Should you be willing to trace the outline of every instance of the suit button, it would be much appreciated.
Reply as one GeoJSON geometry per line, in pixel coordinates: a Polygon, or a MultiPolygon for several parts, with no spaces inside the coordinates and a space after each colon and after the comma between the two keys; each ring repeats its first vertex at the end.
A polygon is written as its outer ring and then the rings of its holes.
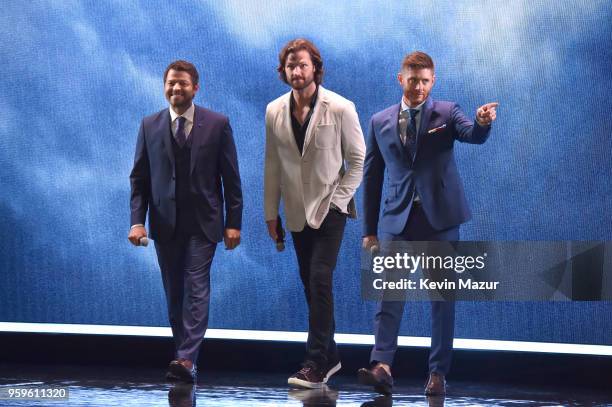
{"type": "Polygon", "coordinates": [[[176,180],[176,178],[173,174],[172,179],[172,180],[176,180]]]}
{"type": "Polygon", "coordinates": [[[171,201],[175,201],[175,197],[173,196],[171,196],[170,199],[171,201]]]}

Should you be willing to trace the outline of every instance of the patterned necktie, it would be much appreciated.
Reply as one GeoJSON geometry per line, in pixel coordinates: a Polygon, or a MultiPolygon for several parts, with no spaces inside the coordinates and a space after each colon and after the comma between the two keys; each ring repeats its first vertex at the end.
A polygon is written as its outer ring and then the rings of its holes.
{"type": "Polygon", "coordinates": [[[410,121],[407,127],[406,141],[412,148],[416,142],[417,137],[416,118],[417,114],[419,113],[419,109],[409,109],[410,117],[410,121]]]}
{"type": "Polygon", "coordinates": [[[185,123],[186,119],[183,117],[178,117],[177,119],[178,123],[177,130],[176,129],[175,139],[180,148],[181,148],[185,145],[186,141],[185,127],[185,123]]]}

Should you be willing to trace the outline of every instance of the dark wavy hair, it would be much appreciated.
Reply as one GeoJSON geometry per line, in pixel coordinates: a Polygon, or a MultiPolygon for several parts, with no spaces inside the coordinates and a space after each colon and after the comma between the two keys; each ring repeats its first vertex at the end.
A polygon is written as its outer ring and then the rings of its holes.
{"type": "Polygon", "coordinates": [[[317,85],[321,85],[324,73],[323,62],[320,53],[316,46],[309,40],[301,38],[297,38],[288,42],[282,49],[279,55],[279,65],[277,69],[280,79],[289,85],[285,72],[285,66],[287,58],[291,53],[295,53],[302,50],[306,50],[309,54],[315,68],[314,80],[317,85]]]}
{"type": "Polygon", "coordinates": [[[164,73],[164,77],[163,78],[165,83],[169,71],[171,70],[187,72],[191,77],[192,82],[194,86],[199,84],[199,75],[197,70],[195,66],[191,63],[187,61],[182,60],[178,60],[169,64],[164,73]]]}

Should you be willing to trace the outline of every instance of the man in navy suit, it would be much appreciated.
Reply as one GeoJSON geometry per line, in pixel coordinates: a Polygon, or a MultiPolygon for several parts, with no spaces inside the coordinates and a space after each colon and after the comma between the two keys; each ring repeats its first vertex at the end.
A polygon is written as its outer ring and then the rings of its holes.
{"type": "Polygon", "coordinates": [[[210,269],[217,243],[223,239],[227,249],[234,249],[240,242],[241,215],[243,205],[237,155],[231,128],[227,117],[193,104],[193,99],[199,88],[199,75],[194,65],[185,61],[175,61],[168,66],[164,75],[164,91],[170,107],[143,119],[137,141],[133,168],[130,176],[131,186],[131,227],[128,238],[133,245],[139,245],[147,235],[144,223],[148,211],[150,236],[154,240],[166,296],[170,323],[175,344],[175,358],[170,364],[166,378],[170,380],[195,381],[197,356],[208,324],[210,289],[210,269]]]}
{"type": "MultiPolygon", "coordinates": [[[[475,124],[467,118],[456,103],[432,100],[429,95],[435,81],[434,64],[431,58],[423,52],[413,52],[404,58],[398,80],[404,93],[401,102],[375,114],[370,123],[364,169],[364,230],[363,247],[368,250],[378,244],[378,229],[380,225],[380,239],[387,241],[459,241],[459,225],[472,218],[454,157],[453,148],[455,141],[477,144],[485,143],[489,135],[491,123],[495,120],[497,103],[489,103],[477,108],[475,124]],[[388,176],[388,190],[379,224],[379,216],[385,168],[388,176]]],[[[375,345],[371,353],[371,368],[359,370],[360,383],[371,385],[382,394],[390,394],[393,384],[391,367],[397,347],[397,340],[405,301],[381,301],[375,319],[375,345]]],[[[445,394],[445,377],[450,367],[454,328],[454,301],[432,301],[432,335],[429,362],[429,378],[425,390],[428,395],[445,394]]]]}

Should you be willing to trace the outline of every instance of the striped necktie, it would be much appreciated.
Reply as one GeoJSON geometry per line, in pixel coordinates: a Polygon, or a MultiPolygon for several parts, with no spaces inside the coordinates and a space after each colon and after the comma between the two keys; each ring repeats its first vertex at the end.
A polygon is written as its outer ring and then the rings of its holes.
{"type": "Polygon", "coordinates": [[[185,145],[186,141],[185,127],[185,123],[186,119],[182,116],[177,118],[178,124],[175,136],[175,139],[180,148],[181,148],[185,145]]]}

